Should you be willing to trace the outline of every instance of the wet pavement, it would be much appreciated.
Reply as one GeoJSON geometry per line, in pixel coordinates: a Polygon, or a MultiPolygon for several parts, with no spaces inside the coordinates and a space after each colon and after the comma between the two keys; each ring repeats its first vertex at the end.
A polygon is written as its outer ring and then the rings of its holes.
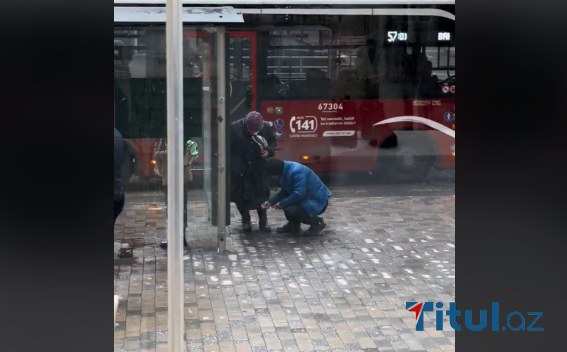
{"type": "MultiPolygon", "coordinates": [[[[418,185],[382,185],[337,183],[333,188],[334,197],[324,217],[328,227],[319,235],[310,237],[259,233],[253,212],[253,233],[240,233],[239,217],[233,204],[231,211],[232,222],[225,253],[201,248],[190,240],[191,248],[184,251],[186,351],[455,351],[454,331],[434,331],[434,314],[426,312],[426,330],[415,332],[415,318],[405,308],[405,301],[454,301],[455,227],[454,183],[442,181],[418,185]]],[[[125,209],[115,226],[115,293],[120,297],[115,329],[115,351],[167,351],[167,253],[158,245],[166,236],[165,213],[162,194],[158,192],[128,193],[125,209]]],[[[207,210],[199,191],[193,189],[189,198],[189,236],[206,236],[207,210]]],[[[269,210],[269,221],[273,228],[284,224],[283,211],[269,210]]]]}

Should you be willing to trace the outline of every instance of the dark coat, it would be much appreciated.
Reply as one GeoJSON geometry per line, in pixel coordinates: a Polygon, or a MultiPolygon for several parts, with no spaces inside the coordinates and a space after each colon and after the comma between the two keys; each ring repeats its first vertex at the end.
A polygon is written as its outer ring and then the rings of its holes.
{"type": "MultiPolygon", "coordinates": [[[[260,148],[258,144],[252,140],[252,137],[244,125],[244,118],[231,123],[231,157],[230,164],[231,168],[230,191],[230,201],[248,209],[257,209],[264,201],[268,200],[270,193],[269,182],[269,178],[264,169],[266,159],[262,158],[260,148]]],[[[272,157],[275,153],[276,143],[276,139],[272,131],[270,124],[264,121],[262,130],[258,133],[268,142],[268,157],[272,157]]]]}
{"type": "Polygon", "coordinates": [[[126,155],[126,144],[122,136],[118,130],[114,127],[114,200],[116,201],[122,199],[124,196],[124,182],[122,174],[122,164],[126,155]]]}

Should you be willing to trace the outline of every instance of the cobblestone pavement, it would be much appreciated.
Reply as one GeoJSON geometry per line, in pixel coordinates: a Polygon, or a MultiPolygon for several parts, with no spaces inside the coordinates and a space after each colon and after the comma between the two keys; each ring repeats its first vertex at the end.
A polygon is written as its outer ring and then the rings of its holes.
{"type": "MultiPolygon", "coordinates": [[[[226,254],[194,247],[185,251],[185,319],[187,351],[455,351],[454,331],[434,331],[434,315],[426,312],[425,332],[415,332],[415,320],[405,308],[405,301],[454,301],[455,227],[454,184],[413,195],[373,196],[389,192],[361,192],[338,190],[324,217],[328,227],[320,235],[311,237],[259,233],[256,226],[251,234],[241,233],[234,205],[226,254]]],[[[161,193],[128,194],[126,206],[115,227],[115,293],[120,297],[115,329],[115,351],[167,351],[167,252],[159,248],[159,241],[166,237],[165,213],[161,193]]],[[[196,192],[189,197],[190,224],[203,224],[207,221],[205,204],[196,192]]],[[[273,228],[284,223],[283,212],[271,210],[268,218],[273,228]]]]}

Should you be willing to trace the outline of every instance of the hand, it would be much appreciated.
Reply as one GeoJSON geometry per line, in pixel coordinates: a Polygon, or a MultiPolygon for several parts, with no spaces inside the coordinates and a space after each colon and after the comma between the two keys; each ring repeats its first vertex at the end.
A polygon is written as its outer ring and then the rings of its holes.
{"type": "Polygon", "coordinates": [[[271,207],[271,203],[270,205],[269,201],[265,201],[265,202],[261,204],[262,209],[269,209],[271,207]]]}
{"type": "Polygon", "coordinates": [[[281,203],[278,203],[272,206],[274,207],[271,208],[276,209],[282,209],[282,208],[280,204],[281,203]]]}
{"type": "Polygon", "coordinates": [[[265,151],[261,152],[261,156],[264,158],[268,158],[269,153],[268,150],[263,150],[265,151]]]}

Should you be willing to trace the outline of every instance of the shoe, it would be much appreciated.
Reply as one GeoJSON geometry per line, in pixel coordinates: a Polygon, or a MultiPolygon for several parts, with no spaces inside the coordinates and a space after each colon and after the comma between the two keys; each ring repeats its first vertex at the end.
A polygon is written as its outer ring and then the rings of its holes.
{"type": "Polygon", "coordinates": [[[244,214],[246,215],[242,216],[242,228],[244,232],[250,232],[252,231],[251,224],[251,219],[249,214],[244,214]]]}
{"type": "Polygon", "coordinates": [[[242,226],[243,231],[247,232],[251,232],[252,230],[250,222],[244,222],[243,221],[242,226]]]}
{"type": "Polygon", "coordinates": [[[260,230],[263,232],[267,233],[271,232],[271,227],[266,223],[260,222],[259,225],[260,230]]]}
{"type": "MultiPolygon", "coordinates": [[[[161,242],[160,243],[160,248],[167,249],[168,245],[168,242],[167,241],[163,241],[161,242]]],[[[188,244],[184,239],[183,243],[183,247],[186,248],[188,247],[188,244]]]]}
{"type": "Polygon", "coordinates": [[[281,233],[298,234],[300,231],[301,230],[300,225],[299,223],[294,223],[288,222],[287,224],[283,226],[276,229],[276,233],[281,233]]]}
{"type": "Polygon", "coordinates": [[[326,224],[321,217],[314,217],[308,230],[306,230],[303,234],[312,236],[313,235],[318,235],[326,226],[326,224]]]}
{"type": "Polygon", "coordinates": [[[260,213],[259,211],[259,225],[260,231],[267,233],[271,232],[271,227],[268,225],[267,216],[266,212],[260,213]]]}

